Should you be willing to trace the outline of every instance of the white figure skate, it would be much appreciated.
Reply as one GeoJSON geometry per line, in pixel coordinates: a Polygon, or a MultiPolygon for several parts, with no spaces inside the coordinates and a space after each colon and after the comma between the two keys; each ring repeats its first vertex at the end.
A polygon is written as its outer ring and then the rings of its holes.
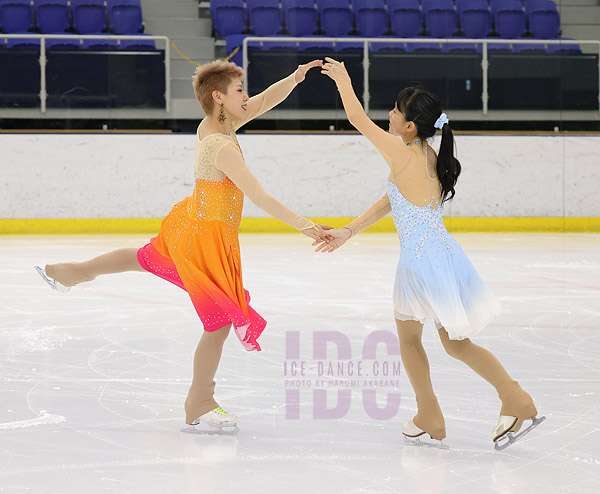
{"type": "Polygon", "coordinates": [[[404,436],[405,442],[418,446],[423,446],[436,448],[446,450],[450,448],[444,444],[442,440],[437,440],[414,424],[412,420],[411,421],[404,423],[402,428],[402,432],[404,436]]]}
{"type": "Polygon", "coordinates": [[[45,268],[43,269],[36,265],[35,268],[38,273],[51,288],[59,292],[64,293],[68,292],[71,287],[67,287],[56,280],[50,277],[46,273],[45,268]]]}
{"type": "Polygon", "coordinates": [[[181,432],[208,434],[231,435],[236,435],[239,431],[237,424],[237,418],[234,414],[225,412],[220,406],[199,417],[191,424],[187,424],[186,427],[182,428],[181,432]]]}
{"type": "Polygon", "coordinates": [[[510,446],[516,442],[546,419],[546,416],[538,417],[533,417],[529,419],[521,419],[511,416],[500,415],[499,421],[491,433],[491,437],[495,444],[495,449],[500,451],[510,446]],[[531,420],[531,424],[526,428],[520,432],[519,432],[525,420],[531,420]]]}

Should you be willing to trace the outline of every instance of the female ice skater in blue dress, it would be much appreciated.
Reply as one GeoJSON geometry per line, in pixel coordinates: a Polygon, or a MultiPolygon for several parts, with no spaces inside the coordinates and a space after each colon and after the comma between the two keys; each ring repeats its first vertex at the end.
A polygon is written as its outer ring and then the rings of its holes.
{"type": "Polygon", "coordinates": [[[419,442],[428,435],[438,447],[446,436],[444,418],[432,386],[428,360],[421,342],[423,323],[431,320],[438,329],[441,341],[448,354],[464,362],[496,388],[502,403],[499,420],[491,435],[497,449],[505,448],[541,422],[532,399],[506,371],[498,360],[489,351],[472,343],[469,338],[484,328],[499,311],[498,302],[479,276],[459,245],[448,233],[442,219],[442,204],[455,195],[454,187],[461,170],[460,164],[454,156],[454,139],[446,116],[437,97],[428,91],[409,87],[401,91],[390,114],[389,132],[382,130],[368,118],[353,90],[350,78],[343,64],[327,57],[322,72],[336,82],[349,122],[378,149],[391,169],[386,194],[362,215],[341,229],[328,230],[331,241],[318,243],[317,251],[330,252],[338,248],[349,238],[372,225],[391,211],[400,238],[401,254],[397,268],[394,291],[394,309],[403,363],[415,392],[418,410],[414,418],[403,425],[402,432],[410,440],[419,442]],[[438,156],[426,142],[435,133],[438,128],[443,132],[438,156]],[[531,424],[519,433],[525,420],[531,420],[531,424]]]}

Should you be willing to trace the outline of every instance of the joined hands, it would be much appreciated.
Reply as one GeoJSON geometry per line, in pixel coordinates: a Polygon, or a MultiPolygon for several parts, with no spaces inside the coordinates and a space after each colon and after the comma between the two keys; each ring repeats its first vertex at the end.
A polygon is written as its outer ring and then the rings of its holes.
{"type": "Polygon", "coordinates": [[[333,252],[344,244],[352,235],[352,231],[346,227],[335,229],[327,227],[326,239],[315,239],[312,245],[316,246],[315,252],[333,252]]]}

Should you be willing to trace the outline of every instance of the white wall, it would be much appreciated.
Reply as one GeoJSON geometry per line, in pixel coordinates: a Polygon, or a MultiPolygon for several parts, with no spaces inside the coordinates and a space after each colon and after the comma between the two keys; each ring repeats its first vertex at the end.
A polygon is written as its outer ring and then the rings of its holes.
{"type": "MultiPolygon", "coordinates": [[[[0,188],[0,218],[156,218],[164,216],[175,202],[190,194],[194,185],[193,166],[195,135],[179,134],[0,134],[0,169],[3,179],[0,188]]],[[[463,165],[463,173],[459,179],[456,199],[446,206],[446,215],[460,217],[581,217],[600,216],[598,189],[600,185],[600,136],[553,136],[486,135],[482,136],[457,136],[458,157],[463,165]]],[[[248,164],[269,192],[302,215],[330,217],[358,215],[385,192],[387,165],[377,152],[361,135],[240,135],[239,140],[248,164]]],[[[261,217],[267,215],[246,200],[245,217],[261,217]]]]}

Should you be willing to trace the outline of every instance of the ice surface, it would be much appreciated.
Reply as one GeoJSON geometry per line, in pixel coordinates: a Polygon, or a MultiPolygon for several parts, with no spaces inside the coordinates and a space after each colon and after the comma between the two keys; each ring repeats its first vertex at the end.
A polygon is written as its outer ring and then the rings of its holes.
{"type": "MultiPolygon", "coordinates": [[[[394,234],[361,235],[334,254],[314,254],[308,239],[299,235],[246,235],[241,237],[244,280],[254,307],[269,323],[260,341],[264,352],[246,352],[232,333],[227,343],[217,378],[216,397],[222,407],[238,415],[240,432],[236,437],[182,434],[183,404],[190,378],[193,353],[202,328],[186,293],[147,273],[130,273],[102,277],[63,295],[52,291],[32,268],[37,263],[82,260],[118,247],[144,245],[146,236],[0,236],[0,493],[319,493],[597,493],[600,471],[600,236],[591,234],[471,234],[455,235],[481,274],[501,300],[504,311],[475,341],[491,350],[530,394],[547,420],[518,443],[502,452],[495,451],[489,436],[501,407],[494,390],[461,363],[446,356],[433,328],[426,328],[424,342],[431,362],[433,384],[446,417],[449,451],[404,445],[400,426],[415,413],[414,396],[405,374],[389,377],[397,384],[377,389],[377,403],[382,408],[392,393],[399,394],[399,409],[390,420],[373,419],[367,412],[361,386],[351,390],[349,408],[334,419],[321,418],[313,388],[316,376],[313,343],[328,331],[341,342],[345,334],[351,343],[351,360],[338,359],[333,343],[327,345],[327,361],[349,363],[400,362],[380,344],[376,360],[364,359],[363,344],[375,331],[394,332],[391,292],[399,248],[394,234]],[[285,397],[292,361],[306,360],[311,388],[299,388],[298,420],[293,418],[293,392],[285,397]],[[299,347],[295,358],[292,338],[299,333],[299,347]]],[[[334,409],[342,386],[325,387],[327,407],[334,409]]]]}

